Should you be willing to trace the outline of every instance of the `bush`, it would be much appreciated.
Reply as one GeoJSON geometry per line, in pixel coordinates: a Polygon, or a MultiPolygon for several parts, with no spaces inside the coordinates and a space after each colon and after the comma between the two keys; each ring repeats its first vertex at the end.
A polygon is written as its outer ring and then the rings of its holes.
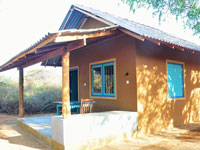
{"type": "Polygon", "coordinates": [[[5,113],[11,114],[15,114],[18,113],[18,89],[16,85],[17,85],[17,83],[8,79],[7,79],[3,77],[1,77],[0,80],[0,112],[5,113]]]}
{"type": "MultiPolygon", "coordinates": [[[[37,79],[37,83],[34,83],[34,79],[33,81],[29,75],[27,85],[25,83],[24,94],[24,109],[26,114],[47,113],[57,112],[56,111],[56,106],[53,102],[57,99],[55,98],[61,96],[61,87],[57,85],[47,84],[38,84],[40,83],[37,79]]],[[[18,112],[18,83],[6,78],[1,76],[0,79],[0,113],[15,114],[19,113],[18,112]]],[[[26,75],[25,77],[25,82],[26,80],[26,75]]]]}
{"type": "Polygon", "coordinates": [[[57,96],[58,98],[61,94],[61,88],[53,86],[48,86],[44,87],[40,87],[28,88],[24,93],[24,103],[25,113],[29,114],[42,113],[47,113],[56,112],[56,105],[53,103],[56,99],[57,96]]]}

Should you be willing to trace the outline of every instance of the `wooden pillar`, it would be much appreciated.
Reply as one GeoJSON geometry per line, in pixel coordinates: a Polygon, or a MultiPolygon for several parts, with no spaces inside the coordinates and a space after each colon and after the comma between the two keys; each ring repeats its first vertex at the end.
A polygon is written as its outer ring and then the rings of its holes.
{"type": "Polygon", "coordinates": [[[69,81],[70,65],[70,52],[65,50],[62,56],[62,114],[64,119],[71,115],[70,104],[70,85],[69,81]]]}
{"type": "Polygon", "coordinates": [[[19,118],[24,118],[24,101],[23,103],[24,99],[24,86],[23,83],[24,85],[24,80],[23,69],[21,68],[19,68],[19,118]]]}

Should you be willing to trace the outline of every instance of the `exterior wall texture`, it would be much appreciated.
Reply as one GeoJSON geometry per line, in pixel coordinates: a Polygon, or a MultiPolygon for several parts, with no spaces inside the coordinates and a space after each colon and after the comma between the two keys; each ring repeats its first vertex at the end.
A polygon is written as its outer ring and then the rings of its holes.
{"type": "MultiPolygon", "coordinates": [[[[79,99],[84,98],[89,98],[90,94],[89,65],[91,63],[116,58],[116,78],[117,84],[116,91],[117,95],[116,99],[97,98],[94,110],[97,111],[122,110],[138,111],[138,130],[145,133],[163,129],[173,126],[178,126],[181,124],[199,120],[200,104],[200,53],[194,53],[187,51],[181,51],[176,49],[172,49],[162,44],[159,46],[146,40],[144,42],[137,40],[129,36],[123,36],[116,39],[78,50],[79,51],[72,52],[71,57],[71,66],[79,66],[79,99]],[[168,99],[168,92],[167,59],[168,60],[176,61],[184,63],[184,74],[185,98],[181,99],[168,99]],[[130,80],[130,84],[126,84],[126,80],[130,80]],[[125,76],[128,71],[129,75],[125,76]],[[83,86],[85,82],[87,86],[83,86]]],[[[89,19],[83,27],[84,29],[92,28],[97,28],[107,26],[107,25],[89,17],[89,19]]]]}
{"type": "Polygon", "coordinates": [[[139,131],[146,133],[147,132],[151,132],[172,126],[178,126],[181,124],[195,121],[200,119],[199,117],[200,103],[200,53],[194,53],[187,51],[182,51],[175,49],[171,49],[163,45],[159,46],[147,41],[142,42],[137,42],[136,45],[137,49],[136,54],[137,94],[138,116],[138,127],[139,131]],[[168,96],[167,65],[166,60],[171,60],[176,61],[183,62],[185,66],[184,73],[185,98],[181,99],[169,99],[168,96]]]}
{"type": "Polygon", "coordinates": [[[91,46],[72,52],[70,58],[70,67],[78,66],[79,70],[79,99],[84,98],[88,98],[91,96],[89,91],[90,91],[89,85],[91,84],[89,78],[89,74],[92,72],[89,72],[89,64],[94,62],[103,61],[111,59],[116,59],[116,82],[117,80],[116,87],[116,99],[100,98],[93,98],[97,101],[94,106],[94,111],[101,111],[122,110],[137,111],[137,102],[136,97],[137,99],[136,88],[136,69],[135,71],[136,66],[135,57],[136,53],[135,46],[135,40],[129,36],[122,36],[112,40],[91,46]],[[127,80],[129,80],[129,84],[125,84],[127,80]],[[124,75],[128,72],[128,76],[124,75]]]}
{"type": "Polygon", "coordinates": [[[83,25],[82,29],[88,29],[95,28],[99,28],[109,26],[97,20],[90,17],[89,17],[85,24],[83,25]]]}

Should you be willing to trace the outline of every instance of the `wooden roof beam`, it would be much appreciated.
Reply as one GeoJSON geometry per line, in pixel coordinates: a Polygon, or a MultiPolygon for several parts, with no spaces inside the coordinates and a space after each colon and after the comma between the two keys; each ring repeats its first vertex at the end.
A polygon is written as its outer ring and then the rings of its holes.
{"type": "Polygon", "coordinates": [[[186,50],[182,47],[174,44],[172,44],[162,41],[151,38],[147,37],[144,37],[145,39],[150,41],[155,44],[160,46],[161,42],[164,46],[165,45],[173,49],[175,49],[175,48],[182,51],[186,50]]]}
{"type": "Polygon", "coordinates": [[[19,67],[24,68],[26,68],[27,67],[43,61],[53,58],[57,56],[58,56],[62,55],[65,49],[67,49],[67,51],[72,51],[85,46],[85,44],[84,40],[78,40],[80,41],[76,41],[69,44],[65,47],[61,47],[61,48],[54,51],[52,51],[48,53],[46,53],[37,58],[32,60],[33,61],[28,61],[24,64],[19,67]]]}
{"type": "Polygon", "coordinates": [[[119,30],[137,39],[143,41],[146,39],[141,36],[132,32],[127,30],[128,29],[120,28],[119,30]]]}
{"type": "Polygon", "coordinates": [[[92,46],[102,43],[112,40],[125,35],[126,34],[122,32],[120,33],[115,35],[109,36],[98,38],[93,38],[86,40],[88,41],[88,45],[91,46],[92,46]]]}
{"type": "Polygon", "coordinates": [[[63,51],[64,51],[64,47],[61,48],[55,51],[47,53],[48,54],[43,55],[40,57],[36,58],[31,61],[29,61],[22,65],[21,68],[25,68],[32,65],[36,64],[42,61],[44,61],[57,56],[62,55],[63,51]]]}
{"type": "Polygon", "coordinates": [[[161,41],[154,39],[149,37],[143,36],[146,40],[148,40],[157,45],[160,46],[161,42],[161,41]]]}
{"type": "Polygon", "coordinates": [[[112,35],[119,33],[120,32],[116,30],[114,31],[101,31],[94,33],[87,34],[81,35],[72,35],[60,36],[55,39],[56,44],[58,42],[68,42],[78,40],[90,38],[100,37],[112,35]]]}
{"type": "Polygon", "coordinates": [[[48,39],[36,46],[32,49],[27,52],[24,53],[15,58],[11,61],[3,66],[2,67],[6,66],[13,63],[14,62],[25,56],[25,55],[30,53],[35,52],[35,50],[45,45],[55,39],[58,35],[58,33],[57,33],[53,35],[48,39]]]}
{"type": "Polygon", "coordinates": [[[185,49],[183,47],[172,44],[164,42],[161,43],[173,49],[175,49],[175,48],[181,51],[184,51],[185,49]]]}
{"type": "Polygon", "coordinates": [[[74,9],[82,13],[95,19],[106,24],[110,26],[113,25],[114,25],[114,24],[108,21],[106,21],[106,20],[99,17],[97,17],[97,16],[87,12],[75,7],[74,9]]]}
{"type": "Polygon", "coordinates": [[[62,47],[64,47],[68,44],[66,43],[62,43],[64,44],[55,45],[51,45],[39,48],[34,52],[37,54],[45,52],[54,50],[58,49],[62,47]]]}
{"type": "Polygon", "coordinates": [[[86,39],[82,39],[84,40],[80,40],[73,42],[71,42],[71,43],[67,45],[67,49],[68,51],[72,51],[83,47],[86,46],[87,42],[86,43],[86,39]]]}

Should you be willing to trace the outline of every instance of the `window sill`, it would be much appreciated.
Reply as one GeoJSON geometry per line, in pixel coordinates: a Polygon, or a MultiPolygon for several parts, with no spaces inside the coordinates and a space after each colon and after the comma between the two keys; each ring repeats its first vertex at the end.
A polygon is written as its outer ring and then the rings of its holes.
{"type": "Polygon", "coordinates": [[[186,97],[183,97],[179,98],[167,98],[170,100],[176,100],[174,101],[179,100],[186,100],[186,97]]]}
{"type": "Polygon", "coordinates": [[[90,96],[90,98],[95,99],[104,99],[113,100],[117,100],[117,97],[106,97],[94,96],[90,96]]]}

